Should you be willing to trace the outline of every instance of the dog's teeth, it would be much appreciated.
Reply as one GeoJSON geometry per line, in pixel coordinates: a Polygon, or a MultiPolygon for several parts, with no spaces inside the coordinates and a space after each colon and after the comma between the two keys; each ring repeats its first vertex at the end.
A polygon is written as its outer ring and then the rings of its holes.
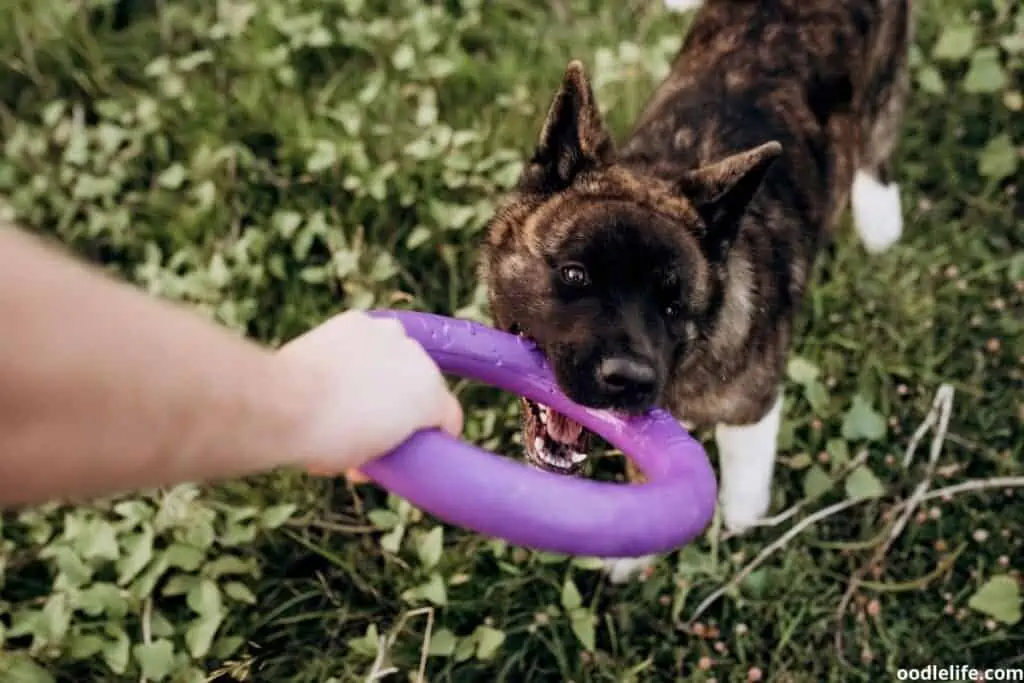
{"type": "Polygon", "coordinates": [[[535,448],[539,453],[544,454],[544,439],[539,436],[535,438],[534,445],[535,448]]]}
{"type": "Polygon", "coordinates": [[[542,408],[539,414],[541,423],[547,426],[549,417],[549,412],[546,408],[542,408]]]}
{"type": "Polygon", "coordinates": [[[573,464],[579,464],[583,462],[587,459],[587,455],[584,453],[573,451],[571,453],[571,459],[573,464]]]}

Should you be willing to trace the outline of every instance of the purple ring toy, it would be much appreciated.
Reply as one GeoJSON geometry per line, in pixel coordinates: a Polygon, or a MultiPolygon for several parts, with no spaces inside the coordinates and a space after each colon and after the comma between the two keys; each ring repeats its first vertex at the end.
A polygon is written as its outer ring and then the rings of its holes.
{"type": "Polygon", "coordinates": [[[623,418],[608,412],[586,408],[569,400],[558,388],[544,357],[530,341],[473,322],[419,312],[378,310],[369,315],[399,320],[408,335],[420,343],[444,372],[479,381],[547,405],[598,434],[633,459],[648,481],[638,485],[613,484],[543,472],[475,447],[435,429],[418,432],[392,452],[363,466],[363,471],[379,485],[439,519],[523,547],[566,554],[605,557],[635,557],[672,550],[693,541],[709,525],[716,506],[717,482],[703,447],[666,412],[658,409],[643,417],[623,418]]]}

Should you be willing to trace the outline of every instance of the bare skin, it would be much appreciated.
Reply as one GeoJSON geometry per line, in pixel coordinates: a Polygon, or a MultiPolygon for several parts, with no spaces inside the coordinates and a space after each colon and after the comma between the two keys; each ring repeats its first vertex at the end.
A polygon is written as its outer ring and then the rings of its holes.
{"type": "Polygon", "coordinates": [[[348,472],[361,481],[356,468],[393,448],[419,429],[439,427],[456,436],[461,432],[463,413],[434,362],[397,322],[376,320],[356,312],[341,313],[274,352],[245,340],[180,306],[151,297],[67,256],[8,225],[0,226],[0,508],[60,500],[76,500],[189,481],[211,482],[295,465],[325,476],[348,472]]]}

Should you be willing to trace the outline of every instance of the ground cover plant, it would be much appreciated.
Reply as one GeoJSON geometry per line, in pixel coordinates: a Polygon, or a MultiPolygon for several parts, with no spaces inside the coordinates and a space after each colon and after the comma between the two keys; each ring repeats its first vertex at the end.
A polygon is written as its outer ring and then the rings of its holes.
{"type": "MultiPolygon", "coordinates": [[[[643,582],[609,586],[593,561],[525,551],[448,527],[376,489],[285,473],[211,487],[186,485],[72,508],[43,507],[0,517],[0,680],[33,683],[56,681],[618,681],[890,681],[897,668],[952,664],[1024,668],[1020,588],[1024,438],[1024,238],[1021,172],[1024,153],[1024,11],[1013,0],[935,0],[917,5],[913,98],[897,160],[908,225],[905,239],[886,255],[869,257],[847,230],[821,264],[791,363],[775,512],[785,517],[742,538],[723,538],[716,527],[688,549],[666,556],[643,582]]],[[[405,307],[489,321],[474,271],[476,242],[500,192],[513,182],[567,61],[583,59],[612,126],[623,134],[683,38],[689,16],[666,13],[659,2],[423,0],[9,0],[0,10],[0,210],[159,296],[186,302],[240,333],[275,345],[345,307],[405,307]]],[[[506,454],[518,452],[515,399],[491,389],[459,381],[470,441],[506,454]]]]}

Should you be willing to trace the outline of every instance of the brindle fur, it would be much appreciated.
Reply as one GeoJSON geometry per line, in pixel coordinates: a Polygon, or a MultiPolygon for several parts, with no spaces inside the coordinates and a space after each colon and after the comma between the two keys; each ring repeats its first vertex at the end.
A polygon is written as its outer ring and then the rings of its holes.
{"type": "Polygon", "coordinates": [[[575,401],[597,407],[645,408],[643,400],[623,405],[595,390],[587,376],[599,359],[618,352],[648,357],[660,373],[656,401],[690,425],[745,425],[761,420],[777,398],[794,325],[814,262],[848,205],[854,172],[861,169],[886,182],[907,88],[906,61],[911,28],[909,0],[709,0],[698,12],[668,77],[655,92],[620,149],[615,148],[580,62],[570,62],[519,186],[506,198],[489,227],[481,265],[496,323],[503,329],[522,329],[546,351],[562,387],[575,401]],[[567,292],[558,279],[558,268],[567,261],[584,261],[593,281],[589,292],[567,292]],[[669,301],[681,302],[681,316],[662,316],[669,301]]]}

